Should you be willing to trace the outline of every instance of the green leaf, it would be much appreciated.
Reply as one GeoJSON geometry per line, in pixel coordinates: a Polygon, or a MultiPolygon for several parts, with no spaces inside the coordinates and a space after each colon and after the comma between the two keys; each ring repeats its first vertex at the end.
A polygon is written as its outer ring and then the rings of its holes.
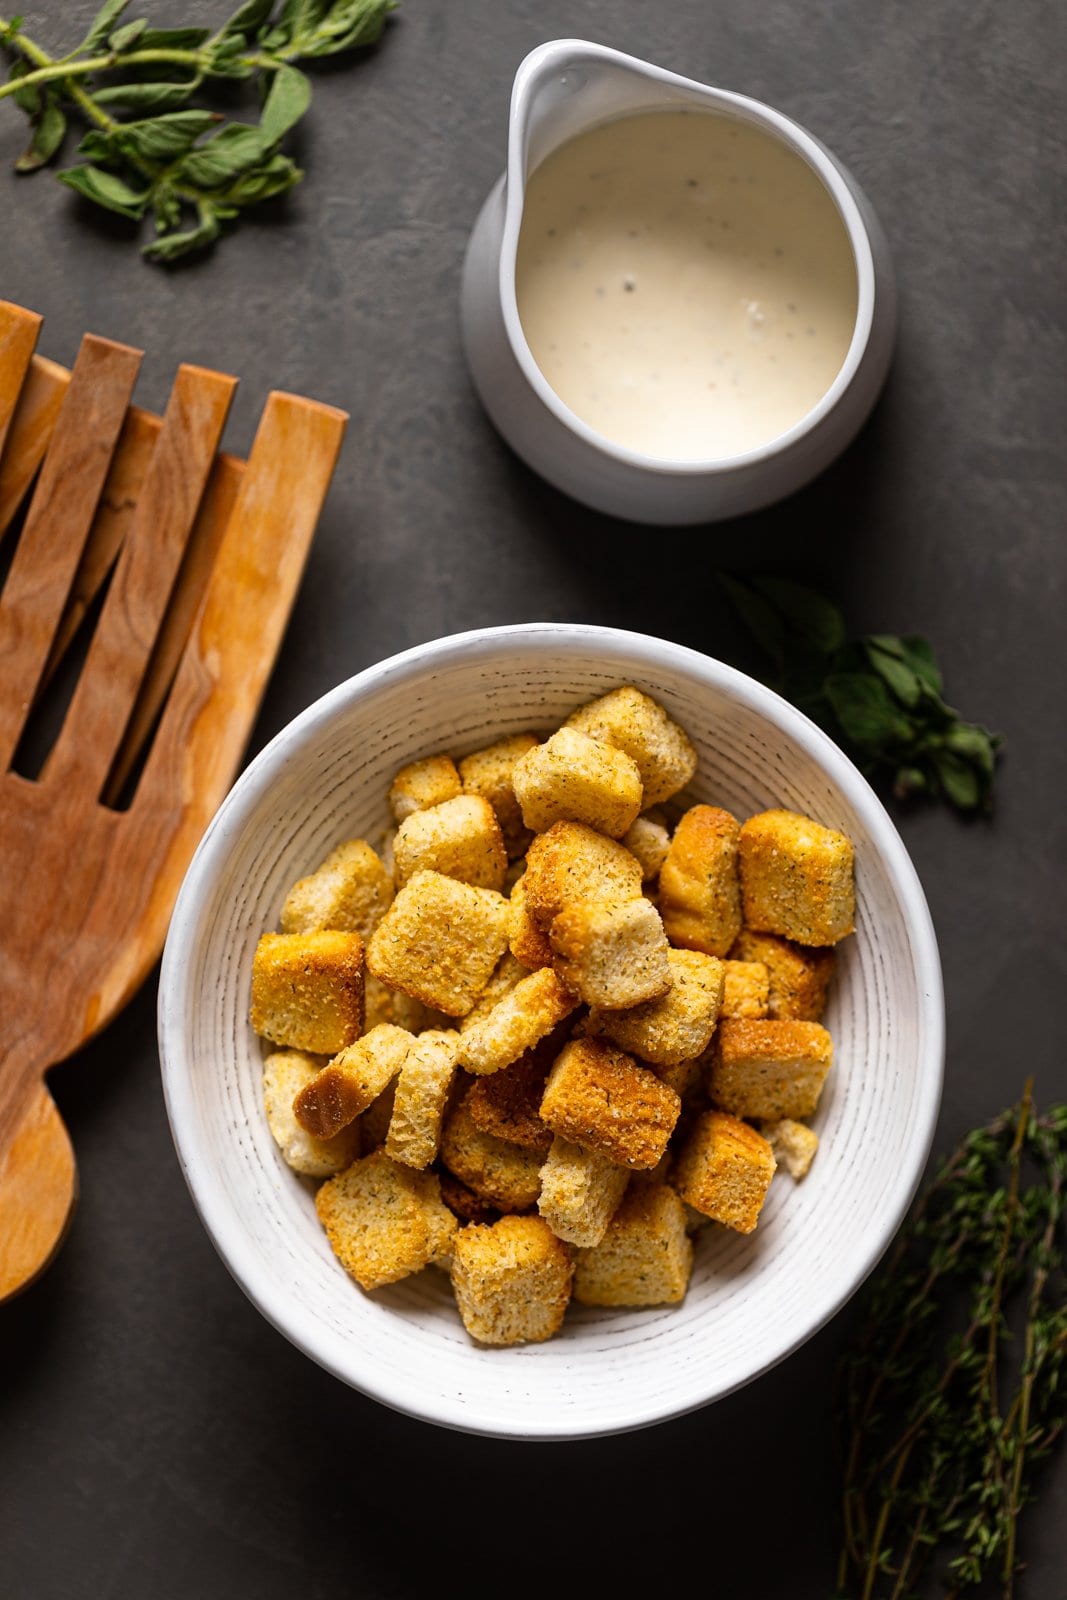
{"type": "Polygon", "coordinates": [[[299,54],[311,58],[322,57],[373,44],[380,38],[389,12],[396,8],[393,0],[335,0],[309,37],[299,48],[299,54]]]}
{"type": "Polygon", "coordinates": [[[870,673],[834,673],[827,678],[824,685],[826,696],[841,727],[847,738],[862,748],[881,754],[886,744],[906,743],[911,731],[909,722],[894,703],[882,679],[870,673]]]}
{"type": "Polygon", "coordinates": [[[108,42],[110,47],[113,51],[120,52],[124,51],[144,34],[147,27],[147,19],[142,19],[125,24],[110,35],[108,42]]]}
{"type": "Polygon", "coordinates": [[[60,148],[67,128],[67,119],[54,98],[48,98],[35,122],[33,137],[27,151],[15,162],[15,170],[20,173],[29,173],[39,169],[53,159],[60,148]]]}
{"type": "MultiPolygon", "coordinates": [[[[41,110],[41,95],[39,86],[31,85],[16,89],[12,97],[19,108],[30,116],[36,116],[41,110]]],[[[23,77],[31,70],[29,62],[24,59],[19,59],[12,64],[8,80],[14,82],[23,77]]]]}
{"type": "Polygon", "coordinates": [[[210,29],[203,27],[184,27],[182,28],[164,29],[150,28],[144,33],[139,42],[141,49],[166,50],[197,50],[210,36],[210,29]]]}
{"type": "Polygon", "coordinates": [[[942,677],[932,649],[928,642],[920,636],[906,636],[898,641],[904,651],[907,663],[921,680],[936,694],[940,694],[942,687],[942,677]]]}
{"type": "Polygon", "coordinates": [[[246,0],[231,17],[220,31],[221,37],[239,33],[247,40],[269,19],[275,0],[246,0]]]}
{"type": "Polygon", "coordinates": [[[78,49],[88,53],[106,44],[117,20],[128,7],[130,0],[106,0],[94,19],[87,34],[78,49]]]}
{"type": "Polygon", "coordinates": [[[133,158],[164,165],[168,164],[191,149],[196,140],[221,121],[219,113],[197,110],[184,110],[149,119],[122,124],[110,138],[119,151],[133,158]]]}
{"type": "Polygon", "coordinates": [[[780,666],[785,638],[785,629],[781,616],[772,605],[746,583],[726,573],[719,573],[719,581],[737,612],[756,641],[768,656],[780,666]]]}
{"type": "Polygon", "coordinates": [[[175,261],[187,255],[207,247],[217,239],[221,230],[219,220],[213,209],[201,207],[197,225],[188,231],[168,232],[143,247],[142,253],[149,260],[165,263],[175,261]]]}
{"type": "Polygon", "coordinates": [[[904,658],[902,649],[887,648],[888,645],[899,645],[899,641],[893,640],[888,636],[870,636],[862,642],[868,662],[884,681],[899,701],[910,710],[918,704],[922,694],[921,682],[904,658]]]}
{"type": "Polygon", "coordinates": [[[260,119],[260,129],[266,143],[276,145],[303,116],[311,101],[311,86],[305,74],[291,65],[282,65],[275,74],[260,119]]]}
{"type": "Polygon", "coordinates": [[[185,157],[179,170],[181,179],[189,185],[207,190],[223,187],[259,163],[267,152],[265,142],[258,128],[240,124],[229,124],[203,145],[192,151],[185,157]]]}
{"type": "Polygon", "coordinates": [[[801,639],[825,656],[831,656],[844,644],[846,635],[842,614],[834,604],[816,590],[787,579],[776,577],[758,577],[751,580],[753,587],[782,614],[801,639]]]}
{"type": "Polygon", "coordinates": [[[939,780],[948,799],[961,810],[973,810],[979,805],[983,797],[983,788],[978,774],[968,762],[947,749],[936,753],[934,758],[939,780]]]}
{"type": "Polygon", "coordinates": [[[195,77],[183,82],[151,82],[110,85],[94,92],[94,98],[100,106],[119,105],[133,111],[162,111],[183,106],[198,86],[200,79],[195,77]]]}
{"type": "Polygon", "coordinates": [[[303,179],[304,173],[289,157],[276,153],[264,164],[251,170],[225,191],[225,197],[234,207],[251,205],[288,191],[303,179]]]}
{"type": "Polygon", "coordinates": [[[139,220],[143,215],[150,198],[150,191],[138,193],[113,174],[91,165],[80,165],[60,172],[56,175],[60,181],[82,196],[110,210],[134,220],[139,220]]]}
{"type": "Polygon", "coordinates": [[[991,734],[983,727],[958,721],[945,735],[944,746],[962,759],[969,761],[984,774],[992,777],[995,761],[995,754],[1000,742],[999,737],[991,734]]]}

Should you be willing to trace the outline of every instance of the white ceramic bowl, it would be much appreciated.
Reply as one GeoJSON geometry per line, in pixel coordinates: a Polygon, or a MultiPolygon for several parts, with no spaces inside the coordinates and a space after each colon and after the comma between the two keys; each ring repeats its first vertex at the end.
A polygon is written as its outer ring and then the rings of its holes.
{"type": "Polygon", "coordinates": [[[297,1346],[344,1381],[406,1413],[457,1428],[526,1439],[583,1437],[635,1428],[699,1407],[756,1377],[797,1347],[831,1317],[871,1270],[902,1220],[926,1161],[939,1103],[943,1052],[943,1007],[938,952],[923,893],[899,836],[869,786],[827,737],[782,699],[743,675],[696,652],[644,636],[594,627],[536,624],[459,634],[403,653],[352,678],[300,714],[251,764],[220,809],[193,860],[177,904],[163,962],[158,1019],[164,1083],[176,1149],[201,1218],[234,1277],[265,1316],[297,1346]],[[857,932],[843,947],[827,1019],[837,1055],[815,1122],[823,1144],[805,1182],[775,1179],[757,1231],[747,1238],[713,1227],[699,1238],[691,1286],[682,1306],[638,1311],[571,1310],[561,1336],[543,1345],[487,1351],[467,1339],[445,1276],[434,1270],[370,1296],[358,1290],[333,1257],[314,1213],[311,1188],[286,1168],[268,1133],[260,1102],[261,1049],[247,1022],[252,955],[259,933],[275,926],[287,886],[347,836],[376,836],[387,826],[386,785],[400,764],[441,749],[461,754],[501,735],[554,726],[576,704],[623,682],[634,682],[661,701],[694,739],[701,761],[691,794],[746,815],[775,804],[797,809],[846,832],[856,844],[857,932]]]}

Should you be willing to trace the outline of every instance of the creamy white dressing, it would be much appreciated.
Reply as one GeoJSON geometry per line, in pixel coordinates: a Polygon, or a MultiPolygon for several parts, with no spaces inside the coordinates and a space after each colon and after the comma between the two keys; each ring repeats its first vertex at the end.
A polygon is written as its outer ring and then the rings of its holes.
{"type": "Polygon", "coordinates": [[[529,178],[518,247],[516,288],[520,321],[536,363],[561,400],[594,430],[615,443],[663,460],[714,460],[763,445],[799,422],[829,389],[851,343],[857,308],[856,266],[845,226],[830,195],[811,167],[780,142],[741,120],[705,111],[668,111],[630,116],[583,133],[554,151],[529,178]]]}

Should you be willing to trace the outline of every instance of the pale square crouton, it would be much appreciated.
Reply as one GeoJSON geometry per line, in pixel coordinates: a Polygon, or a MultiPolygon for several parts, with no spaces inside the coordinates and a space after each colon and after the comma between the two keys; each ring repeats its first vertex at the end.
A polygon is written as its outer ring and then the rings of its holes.
{"type": "Polygon", "coordinates": [[[553,1136],[540,1116],[540,1105],[551,1060],[542,1048],[525,1055],[502,1071],[476,1079],[467,1092],[466,1103],[471,1119],[477,1128],[502,1140],[531,1149],[542,1157],[548,1154],[553,1136]]]}
{"type": "Polygon", "coordinates": [[[780,935],[808,946],[833,946],[853,930],[855,906],[853,846],[844,834],[787,810],[769,810],[746,820],[740,833],[740,873],[745,925],[752,929],[780,935]]]}
{"type": "Polygon", "coordinates": [[[516,760],[512,768],[512,782],[525,825],[539,834],[561,820],[582,822],[609,836],[617,838],[627,831],[642,809],[643,790],[638,766],[626,754],[568,727],[561,728],[547,740],[516,760]]]}
{"type": "Polygon", "coordinates": [[[492,806],[500,826],[509,856],[521,855],[529,841],[530,835],[523,822],[521,810],[512,785],[512,768],[516,760],[538,745],[539,739],[532,733],[522,733],[496,742],[460,760],[458,767],[465,792],[482,796],[492,806]]]}
{"type": "Polygon", "coordinates": [[[316,1209],[333,1250],[347,1272],[366,1290],[398,1281],[430,1265],[448,1262],[458,1229],[456,1218],[441,1200],[438,1178],[395,1162],[383,1151],[374,1151],[322,1185],[316,1196],[316,1209]]]}
{"type": "Polygon", "coordinates": [[[623,1197],[629,1178],[629,1171],[594,1151],[586,1150],[557,1136],[553,1140],[548,1156],[541,1170],[541,1190],[537,1209],[557,1237],[575,1246],[591,1247],[599,1244],[623,1197]]]}
{"type": "Polygon", "coordinates": [[[451,1017],[461,1017],[471,1010],[497,965],[507,943],[507,900],[494,890],[478,888],[434,872],[418,872],[403,886],[366,948],[368,968],[378,979],[451,1017]]]}
{"type": "Polygon", "coordinates": [[[685,1207],[673,1189],[663,1184],[632,1184],[597,1244],[579,1250],[575,1262],[574,1298],[581,1303],[593,1306],[648,1306],[678,1304],[684,1297],[689,1283],[694,1250],[687,1231],[685,1207]]]}
{"type": "Polygon", "coordinates": [[[708,1092],[715,1105],[739,1117],[773,1120],[784,1118],[803,1119],[814,1114],[823,1085],[832,1064],[832,1039],[827,1030],[818,1023],[724,1019],[717,1031],[710,1057],[708,1092]]]}
{"type": "Polygon", "coordinates": [[[616,1009],[634,1006],[665,994],[672,983],[667,937],[656,909],[644,898],[625,902],[581,901],[566,907],[552,922],[548,935],[554,952],[554,969],[564,983],[589,1005],[616,1009]]]}
{"type": "Polygon", "coordinates": [[[504,954],[472,1009],[460,1022],[460,1031],[465,1032],[490,1013],[499,1001],[504,998],[529,971],[509,950],[504,954]]]}
{"type": "Polygon", "coordinates": [[[331,1056],[356,1039],[362,1030],[364,1014],[364,944],[358,933],[331,930],[300,934],[262,934],[253,958],[251,1024],[255,1032],[277,1044],[331,1056]]]}
{"type": "MultiPolygon", "coordinates": [[[[527,856],[527,870],[512,896],[521,888],[523,909],[545,934],[558,914],[569,904],[589,900],[624,902],[641,898],[642,874],[641,864],[622,844],[581,823],[561,820],[532,842],[527,856]]],[[[512,949],[522,959],[513,942],[512,949]]]]}
{"type": "Polygon", "coordinates": [[[747,928],[742,930],[730,954],[734,960],[763,963],[768,973],[768,1016],[774,1020],[820,1021],[826,1004],[828,988],[837,963],[834,948],[807,948],[775,935],[755,932],[747,928]]]}
{"type": "Polygon", "coordinates": [[[667,856],[670,845],[670,834],[664,823],[649,815],[640,815],[623,836],[621,842],[640,861],[644,882],[649,882],[657,877],[667,856]]]}
{"type": "Polygon", "coordinates": [[[395,1083],[393,1111],[386,1140],[386,1151],[395,1160],[417,1169],[425,1169],[437,1156],[444,1116],[457,1070],[456,1057],[460,1035],[454,1031],[428,1030],[415,1040],[405,1058],[395,1083]]]}
{"type": "Polygon", "coordinates": [[[305,1131],[320,1139],[332,1138],[364,1111],[379,1097],[403,1065],[415,1039],[407,1031],[391,1024],[381,1024],[340,1052],[299,1091],[292,1105],[296,1119],[305,1131]]]}
{"type": "Polygon", "coordinates": [[[435,806],[462,793],[462,784],[459,773],[451,757],[444,754],[437,754],[409,764],[396,773],[388,793],[389,805],[398,824],[415,812],[435,806]]]}
{"type": "Polygon", "coordinates": [[[603,741],[626,753],[637,764],[641,777],[646,808],[663,802],[683,788],[693,777],[697,766],[697,753],[683,729],[671,720],[661,705],[633,686],[623,686],[578,709],[567,719],[565,726],[576,729],[589,737],[603,741]]]}
{"type": "Polygon", "coordinates": [[[592,1030],[657,1067],[673,1067],[699,1056],[706,1050],[714,1032],[721,1005],[724,984],[723,963],[716,958],[693,951],[671,950],[668,957],[672,986],[663,997],[625,1011],[592,1010],[589,1018],[592,1030]]]}
{"type": "Polygon", "coordinates": [[[802,1123],[787,1118],[772,1122],[761,1122],[760,1131],[770,1144],[777,1161],[796,1181],[806,1176],[818,1148],[819,1140],[814,1131],[802,1123]]]}
{"type": "Polygon", "coordinates": [[[482,1344],[498,1346],[545,1341],[560,1329],[570,1297],[573,1269],[569,1251],[539,1217],[506,1217],[489,1226],[473,1224],[459,1231],[452,1266],[452,1282],[458,1308],[468,1334],[482,1344]]]}
{"type": "Polygon", "coordinates": [[[767,968],[763,963],[727,959],[724,963],[724,991],[720,1015],[723,1017],[761,1019],[768,1015],[769,997],[769,976],[767,968]]]}
{"type": "Polygon", "coordinates": [[[548,1034],[566,1017],[578,1007],[578,997],[565,985],[551,968],[542,968],[525,976],[477,1023],[461,1035],[459,1062],[466,1070],[479,1075],[495,1073],[511,1064],[548,1034]]]}
{"type": "Polygon", "coordinates": [[[769,1142],[746,1123],[723,1112],[712,1110],[703,1114],[694,1125],[678,1153],[672,1173],[672,1183],[683,1201],[704,1215],[745,1235],[754,1230],[777,1164],[769,1142]]]}
{"type": "Polygon", "coordinates": [[[372,847],[364,839],[352,839],[334,849],[313,873],[293,884],[282,907],[280,925],[282,932],[291,934],[333,929],[357,932],[366,942],[393,900],[394,892],[392,877],[372,847]]]}
{"type": "Polygon", "coordinates": [[[319,1140],[308,1134],[295,1119],[293,1102],[297,1094],[313,1080],[325,1063],[322,1057],[295,1050],[283,1050],[269,1055],[264,1062],[263,1081],[264,1102],[269,1129],[284,1159],[291,1168],[302,1175],[319,1178],[328,1177],[342,1170],[360,1155],[361,1131],[358,1123],[352,1123],[331,1140],[319,1140]]]}
{"type": "Polygon", "coordinates": [[[448,1170],[479,1197],[503,1212],[525,1211],[535,1206],[539,1193],[542,1158],[536,1150],[514,1144],[482,1131],[475,1123],[470,1111],[468,1090],[446,1115],[441,1144],[441,1157],[448,1170]]]}
{"type": "Polygon", "coordinates": [[[479,887],[501,890],[507,869],[507,857],[500,828],[489,802],[477,795],[460,795],[439,805],[414,812],[401,823],[393,843],[397,886],[401,887],[419,871],[434,871],[479,887]]]}
{"type": "Polygon", "coordinates": [[[548,936],[533,922],[526,906],[525,875],[513,885],[508,904],[508,935],[511,954],[527,969],[533,970],[551,965],[554,955],[548,936]]]}
{"type": "Polygon", "coordinates": [[[601,1039],[581,1038],[566,1044],[549,1074],[540,1110],[542,1118],[556,1135],[600,1154],[624,1168],[650,1169],[662,1158],[682,1106],[678,1095],[630,1056],[601,1039]]]}
{"type": "Polygon", "coordinates": [[[659,876],[658,903],[670,941],[678,946],[721,957],[727,954],[742,926],[738,857],[739,823],[727,810],[699,804],[686,812],[678,823],[659,876]]]}

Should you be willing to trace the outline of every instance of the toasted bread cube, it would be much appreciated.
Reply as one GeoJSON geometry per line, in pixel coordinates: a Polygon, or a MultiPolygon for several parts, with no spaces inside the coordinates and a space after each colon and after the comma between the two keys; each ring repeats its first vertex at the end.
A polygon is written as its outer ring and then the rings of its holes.
{"type": "Polygon", "coordinates": [[[554,953],[547,935],[534,923],[527,910],[525,888],[525,876],[513,885],[508,904],[508,924],[509,946],[511,953],[524,968],[534,970],[551,965],[554,953]]]}
{"type": "Polygon", "coordinates": [[[383,982],[452,1017],[461,1017],[471,1010],[504,951],[507,941],[507,901],[496,891],[475,887],[435,872],[418,872],[404,885],[367,945],[368,969],[383,982]]]}
{"type": "Polygon", "coordinates": [[[844,834],[787,810],[770,810],[748,819],[741,828],[739,862],[745,925],[755,930],[773,933],[808,946],[834,945],[853,930],[855,906],[853,846],[844,834]]]}
{"type": "Polygon", "coordinates": [[[801,1180],[807,1174],[819,1145],[819,1138],[812,1129],[797,1121],[787,1118],[772,1122],[761,1122],[760,1131],[770,1144],[778,1163],[796,1180],[801,1180]]]}
{"type": "Polygon", "coordinates": [[[540,834],[560,820],[584,823],[611,837],[619,837],[629,829],[641,810],[643,792],[639,768],[626,754],[568,727],[562,727],[547,740],[516,760],[512,769],[512,781],[526,827],[540,834]]]}
{"type": "Polygon", "coordinates": [[[762,962],[751,962],[729,959],[724,962],[724,989],[720,1017],[759,1019],[767,1017],[769,1000],[769,976],[767,968],[762,962]]]}
{"type": "MultiPolygon", "coordinates": [[[[571,903],[589,900],[624,902],[641,898],[641,864],[622,844],[580,823],[561,820],[531,843],[527,858],[527,870],[512,896],[521,888],[523,909],[546,935],[554,919],[571,903]]],[[[522,959],[513,942],[512,949],[522,959]]]]}
{"type": "Polygon", "coordinates": [[[466,1070],[478,1075],[495,1073],[511,1064],[548,1034],[579,1005],[579,1000],[551,968],[542,968],[525,976],[475,1025],[461,1035],[459,1062],[466,1070]]]}
{"type": "Polygon", "coordinates": [[[399,888],[420,871],[434,871],[476,886],[498,890],[502,888],[507,867],[507,857],[500,828],[492,808],[486,800],[476,795],[460,795],[439,805],[414,812],[400,824],[394,843],[396,881],[399,888]]]}
{"type": "Polygon", "coordinates": [[[721,957],[726,955],[741,928],[741,901],[738,868],[739,823],[727,810],[699,804],[686,812],[677,824],[666,859],[659,874],[658,902],[668,936],[674,945],[721,957]]]}
{"type": "Polygon", "coordinates": [[[488,1223],[496,1221],[501,1213],[448,1172],[442,1169],[439,1178],[442,1200],[461,1222],[488,1223]]]}
{"type": "Polygon", "coordinates": [[[271,1053],[264,1062],[263,1087],[265,1110],[270,1131],[288,1166],[302,1175],[319,1178],[331,1176],[351,1164],[360,1154],[360,1127],[355,1122],[331,1140],[319,1140],[310,1135],[297,1123],[293,1110],[294,1097],[321,1071],[324,1059],[295,1049],[271,1053]]]}
{"type": "Polygon", "coordinates": [[[629,1178],[628,1169],[617,1165],[601,1155],[556,1136],[541,1171],[541,1191],[537,1209],[557,1237],[575,1246],[591,1247],[599,1244],[623,1197],[629,1178]]]}
{"type": "Polygon", "coordinates": [[[450,756],[439,754],[409,764],[397,772],[390,787],[388,796],[391,809],[398,824],[417,811],[429,808],[456,797],[463,792],[459,772],[450,756]]]}
{"type": "Polygon", "coordinates": [[[259,939],[253,960],[251,1024],[255,1032],[278,1045],[331,1056],[355,1040],[362,1030],[364,1011],[364,944],[358,933],[332,930],[300,934],[264,934],[259,939]]]}
{"type": "Polygon", "coordinates": [[[651,1169],[661,1159],[682,1108],[679,1096],[647,1068],[602,1039],[579,1038],[565,1045],[549,1075],[539,1112],[551,1131],[626,1168],[651,1169]]]}
{"type": "Polygon", "coordinates": [[[460,1035],[453,1030],[427,1030],[416,1039],[407,1054],[395,1083],[394,1106],[386,1141],[386,1151],[395,1160],[416,1169],[425,1169],[437,1156],[444,1116],[457,1070],[456,1057],[460,1035]]]}
{"type": "Polygon", "coordinates": [[[656,1074],[660,1081],[668,1085],[684,1100],[702,1081],[704,1064],[700,1057],[667,1066],[656,1067],[656,1074]]]}
{"type": "Polygon", "coordinates": [[[672,983],[668,943],[657,910],[644,898],[625,902],[581,901],[566,907],[552,922],[549,934],[556,973],[587,1004],[615,1009],[631,1007],[665,994],[672,983]]]}
{"type": "Polygon", "coordinates": [[[644,880],[646,884],[657,877],[667,856],[670,846],[670,835],[664,823],[649,813],[638,817],[623,836],[621,842],[640,861],[644,880]]]}
{"type": "Polygon", "coordinates": [[[626,753],[638,766],[643,786],[645,808],[662,803],[683,788],[693,778],[697,765],[697,753],[684,730],[670,719],[665,711],[656,701],[633,686],[623,686],[578,709],[567,720],[564,726],[576,729],[594,739],[603,741],[626,753]]]}
{"type": "Polygon", "coordinates": [[[522,855],[531,836],[523,823],[522,814],[512,783],[512,768],[516,760],[538,745],[539,739],[532,733],[523,733],[500,740],[464,758],[457,764],[465,792],[482,796],[492,806],[500,826],[509,856],[522,855]]]}
{"type": "Polygon", "coordinates": [[[452,1270],[452,1281],[458,1308],[468,1335],[486,1345],[501,1346],[548,1340],[560,1327],[570,1298],[573,1268],[569,1252],[539,1217],[504,1217],[490,1226],[471,1225],[463,1229],[457,1238],[452,1270]]]}
{"type": "Polygon", "coordinates": [[[711,1110],[699,1118],[682,1145],[674,1164],[671,1181],[683,1201],[708,1217],[746,1235],[754,1230],[776,1166],[774,1154],[768,1141],[746,1123],[724,1112],[711,1110]]]}
{"type": "Polygon", "coordinates": [[[441,1158],[451,1173],[482,1199],[503,1212],[526,1211],[536,1204],[540,1188],[541,1157],[536,1150],[520,1146],[483,1132],[474,1122],[469,1105],[471,1089],[447,1113],[441,1140],[441,1158]]]}
{"type": "Polygon", "coordinates": [[[747,928],[742,931],[730,953],[734,960],[762,963],[767,969],[769,985],[767,1016],[774,1020],[820,1021],[825,1008],[828,988],[836,965],[834,948],[807,948],[772,934],[757,933],[747,928]]]}
{"type": "Polygon", "coordinates": [[[763,1120],[802,1119],[814,1114],[824,1082],[832,1064],[832,1038],[825,1028],[816,1023],[724,1019],[717,1030],[710,1060],[708,1091],[714,1104],[736,1116],[763,1120]]]}
{"type": "Polygon", "coordinates": [[[678,1066],[699,1056],[706,1050],[714,1032],[721,1005],[724,984],[723,963],[716,958],[691,951],[671,950],[668,957],[672,987],[663,997],[625,1011],[592,1010],[589,1020],[593,1031],[659,1068],[678,1066]]]}
{"type": "Polygon", "coordinates": [[[553,1136],[540,1116],[540,1105],[548,1072],[560,1047],[550,1038],[498,1073],[475,1079],[467,1092],[467,1105],[474,1124],[483,1132],[535,1151],[541,1157],[547,1156],[553,1136]]]}
{"type": "Polygon", "coordinates": [[[415,1039],[407,1031],[390,1024],[381,1024],[339,1053],[300,1090],[293,1103],[294,1116],[302,1128],[316,1138],[332,1138],[370,1106],[393,1080],[404,1063],[415,1039]]]}
{"type": "Polygon", "coordinates": [[[359,1118],[363,1154],[381,1147],[385,1144],[392,1115],[395,1096],[396,1079],[394,1078],[383,1091],[366,1109],[359,1118]]]}
{"type": "Polygon", "coordinates": [[[712,1225],[713,1219],[683,1201],[683,1206],[686,1218],[686,1231],[691,1238],[704,1229],[712,1225]]]}
{"type": "Polygon", "coordinates": [[[512,991],[520,980],[528,975],[528,968],[515,958],[509,949],[504,954],[472,1009],[460,1022],[460,1033],[465,1032],[490,1013],[499,1001],[512,991]]]}
{"type": "Polygon", "coordinates": [[[632,1184],[597,1244],[578,1250],[575,1266],[574,1297],[582,1304],[597,1306],[652,1306],[679,1303],[685,1296],[692,1268],[693,1246],[687,1232],[685,1207],[673,1189],[662,1184],[632,1184]]]}
{"type": "Polygon", "coordinates": [[[352,839],[334,849],[313,873],[293,884],[282,907],[280,925],[282,932],[292,934],[334,929],[358,933],[366,942],[395,896],[392,878],[373,848],[364,839],[352,839]]]}
{"type": "Polygon", "coordinates": [[[442,1203],[438,1178],[395,1162],[383,1151],[374,1151],[322,1185],[316,1196],[316,1209],[333,1250],[348,1273],[366,1290],[401,1280],[429,1265],[448,1262],[458,1229],[455,1215],[442,1203]]]}

